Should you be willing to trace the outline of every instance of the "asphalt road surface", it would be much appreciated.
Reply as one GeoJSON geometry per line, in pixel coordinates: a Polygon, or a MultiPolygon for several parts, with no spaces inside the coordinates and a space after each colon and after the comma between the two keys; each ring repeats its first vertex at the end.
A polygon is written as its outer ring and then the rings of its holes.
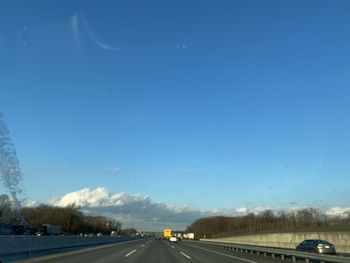
{"type": "Polygon", "coordinates": [[[29,259],[21,262],[36,262],[59,263],[87,262],[106,263],[112,262],[139,263],[173,263],[184,262],[189,263],[193,262],[200,263],[226,262],[235,263],[275,263],[280,261],[277,259],[266,258],[260,256],[211,248],[204,244],[193,241],[183,241],[176,243],[171,243],[167,241],[148,239],[103,246],[92,248],[84,249],[42,257],[29,259]]]}

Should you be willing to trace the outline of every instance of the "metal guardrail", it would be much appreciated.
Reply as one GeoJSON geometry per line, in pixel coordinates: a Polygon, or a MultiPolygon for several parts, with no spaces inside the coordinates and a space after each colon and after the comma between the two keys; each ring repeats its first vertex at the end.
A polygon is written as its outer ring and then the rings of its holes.
{"type": "Polygon", "coordinates": [[[279,258],[284,261],[288,258],[292,259],[293,262],[297,262],[297,260],[305,260],[306,263],[312,262],[331,263],[350,263],[350,258],[340,256],[332,255],[323,255],[303,252],[299,252],[291,250],[285,249],[275,249],[263,247],[256,246],[242,245],[217,241],[212,241],[200,240],[199,242],[207,244],[211,247],[221,248],[227,250],[250,254],[261,255],[265,257],[270,256],[273,258],[279,258]]]}

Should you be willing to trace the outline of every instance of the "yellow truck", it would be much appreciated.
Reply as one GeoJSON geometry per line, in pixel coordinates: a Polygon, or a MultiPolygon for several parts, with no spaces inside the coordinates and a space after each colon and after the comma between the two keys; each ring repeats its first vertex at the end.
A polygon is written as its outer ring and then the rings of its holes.
{"type": "Polygon", "coordinates": [[[163,234],[164,239],[169,239],[171,236],[171,229],[164,229],[163,234]]]}

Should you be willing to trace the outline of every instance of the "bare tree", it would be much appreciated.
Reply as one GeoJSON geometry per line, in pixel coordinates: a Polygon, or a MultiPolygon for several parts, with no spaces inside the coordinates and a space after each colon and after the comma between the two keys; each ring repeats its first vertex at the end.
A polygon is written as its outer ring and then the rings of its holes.
{"type": "Polygon", "coordinates": [[[0,195],[0,223],[3,224],[9,224],[13,215],[12,207],[12,203],[7,195],[0,195]]]}
{"type": "Polygon", "coordinates": [[[216,217],[202,218],[197,220],[188,227],[186,231],[193,232],[200,237],[215,237],[237,235],[260,232],[261,231],[267,231],[286,230],[291,231],[307,227],[317,227],[328,224],[343,224],[347,222],[350,223],[350,214],[347,219],[339,218],[333,218],[326,220],[327,216],[321,213],[318,209],[312,208],[308,208],[295,211],[291,211],[287,212],[282,210],[275,214],[272,210],[267,210],[263,211],[257,215],[251,214],[253,213],[244,216],[230,217],[216,217]]]}

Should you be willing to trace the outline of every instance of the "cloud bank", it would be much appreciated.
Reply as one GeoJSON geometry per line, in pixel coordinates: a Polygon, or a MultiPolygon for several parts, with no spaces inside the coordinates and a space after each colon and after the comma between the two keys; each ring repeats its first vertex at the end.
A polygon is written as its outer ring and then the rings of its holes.
{"type": "MultiPolygon", "coordinates": [[[[229,209],[221,209],[203,210],[189,207],[185,205],[177,205],[160,202],[155,202],[147,195],[124,193],[126,192],[116,193],[112,193],[107,187],[99,187],[95,189],[86,188],[76,191],[68,193],[51,201],[52,205],[64,207],[73,203],[81,207],[82,211],[86,214],[95,215],[102,215],[114,218],[122,222],[124,228],[133,227],[139,230],[143,230],[162,231],[162,229],[168,227],[178,230],[183,230],[197,219],[204,217],[221,215],[224,216],[242,216],[251,213],[258,214],[269,208],[276,213],[282,209],[289,211],[292,210],[299,210],[303,208],[307,208],[307,206],[289,207],[288,208],[261,206],[249,207],[240,207],[229,209]]],[[[344,207],[337,206],[320,209],[328,216],[346,217],[350,212],[350,208],[344,207]]],[[[26,202],[30,207],[31,202],[26,202]]]]}
{"type": "Polygon", "coordinates": [[[333,217],[339,217],[343,218],[348,216],[349,214],[350,216],[350,207],[346,208],[345,207],[341,207],[337,206],[338,207],[333,207],[329,209],[326,211],[326,215],[333,217]]]}
{"type": "Polygon", "coordinates": [[[171,204],[153,202],[148,195],[144,195],[123,193],[111,193],[108,188],[103,187],[99,187],[95,189],[86,188],[73,192],[68,193],[61,197],[52,200],[50,204],[57,206],[66,206],[72,204],[79,205],[86,214],[90,214],[103,215],[115,218],[121,221],[124,227],[133,227],[144,230],[154,230],[161,231],[164,227],[169,227],[180,230],[183,229],[197,219],[203,216],[214,215],[210,212],[206,212],[196,209],[192,209],[186,206],[175,205],[171,204]]]}

